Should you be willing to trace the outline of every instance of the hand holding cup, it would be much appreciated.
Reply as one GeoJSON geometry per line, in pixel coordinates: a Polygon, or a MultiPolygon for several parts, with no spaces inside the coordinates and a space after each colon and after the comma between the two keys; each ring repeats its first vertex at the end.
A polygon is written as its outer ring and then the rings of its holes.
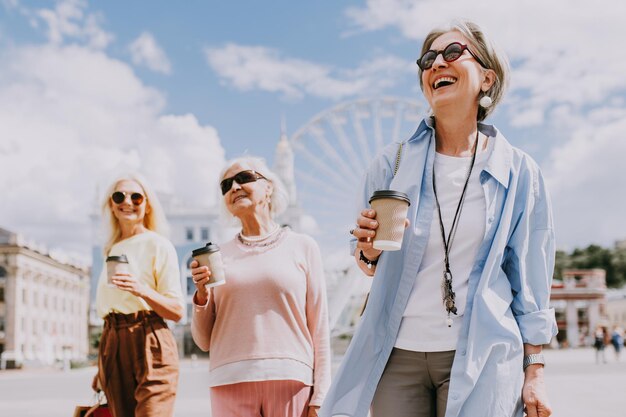
{"type": "Polygon", "coordinates": [[[192,275],[192,279],[197,290],[196,300],[199,305],[204,305],[208,299],[209,295],[209,290],[207,286],[211,279],[211,272],[208,266],[201,266],[197,260],[193,260],[190,265],[192,275]]]}
{"type": "Polygon", "coordinates": [[[369,259],[375,259],[379,257],[383,250],[373,249],[373,241],[376,235],[376,230],[378,227],[378,223],[376,220],[376,211],[372,209],[363,209],[357,219],[356,223],[358,227],[354,229],[352,233],[357,239],[357,248],[363,251],[364,255],[369,259]]]}

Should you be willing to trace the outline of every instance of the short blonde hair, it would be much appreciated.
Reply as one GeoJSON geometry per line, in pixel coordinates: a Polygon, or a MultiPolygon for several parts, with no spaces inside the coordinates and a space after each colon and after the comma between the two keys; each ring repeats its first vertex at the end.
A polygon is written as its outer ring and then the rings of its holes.
{"type": "Polygon", "coordinates": [[[132,181],[137,183],[143,190],[146,202],[146,212],[144,217],[143,224],[146,228],[167,237],[169,230],[169,226],[166,219],[164,211],[155,193],[145,178],[137,173],[130,173],[116,178],[107,189],[102,204],[102,212],[105,225],[107,229],[107,237],[104,249],[104,255],[107,256],[112,246],[120,240],[121,236],[121,230],[117,219],[112,212],[112,207],[111,196],[120,182],[125,181],[132,181]]]}
{"type": "MultiPolygon", "coordinates": [[[[270,214],[272,219],[281,214],[287,209],[289,202],[289,196],[286,188],[279,176],[269,169],[264,159],[256,156],[245,156],[230,160],[226,163],[225,167],[220,173],[219,177],[221,181],[228,170],[235,164],[246,165],[266,178],[273,185],[273,190],[270,199],[270,214]]],[[[221,205],[223,216],[227,219],[238,225],[240,221],[228,211],[223,197],[221,205]]]]}
{"type": "MultiPolygon", "coordinates": [[[[486,108],[478,106],[477,121],[484,121],[495,109],[497,105],[501,102],[509,82],[510,65],[506,56],[488,36],[482,28],[477,24],[468,20],[455,20],[446,26],[431,30],[424,40],[420,57],[431,48],[433,42],[440,36],[449,32],[456,31],[460,33],[468,39],[471,52],[476,55],[485,68],[493,70],[496,75],[496,80],[490,89],[486,92],[480,94],[477,100],[486,95],[492,98],[492,105],[486,108]]],[[[421,90],[423,91],[422,70],[418,69],[421,90]]]]}

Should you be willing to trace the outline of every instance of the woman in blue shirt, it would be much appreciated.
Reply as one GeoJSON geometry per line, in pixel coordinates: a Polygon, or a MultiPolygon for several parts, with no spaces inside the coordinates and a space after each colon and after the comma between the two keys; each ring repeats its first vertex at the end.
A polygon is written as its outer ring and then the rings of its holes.
{"type": "Polygon", "coordinates": [[[382,252],[371,246],[378,226],[374,210],[364,209],[358,217],[351,246],[357,263],[366,274],[374,276],[368,305],[319,415],[323,417],[338,416],[365,417],[371,408],[372,417],[522,417],[524,408],[529,416],[548,417],[551,413],[545,390],[541,349],[557,333],[554,312],[548,305],[554,261],[554,236],[550,201],[538,166],[528,155],[510,145],[495,127],[481,123],[501,100],[507,84],[508,63],[476,24],[461,20],[444,29],[433,30],[426,36],[418,62],[421,88],[433,114],[422,122],[413,136],[398,149],[398,144],[387,147],[370,165],[361,192],[362,207],[368,207],[369,198],[375,190],[390,189],[405,192],[411,200],[403,245],[400,251],[382,252]],[[397,151],[401,160],[395,173],[397,151]]]}

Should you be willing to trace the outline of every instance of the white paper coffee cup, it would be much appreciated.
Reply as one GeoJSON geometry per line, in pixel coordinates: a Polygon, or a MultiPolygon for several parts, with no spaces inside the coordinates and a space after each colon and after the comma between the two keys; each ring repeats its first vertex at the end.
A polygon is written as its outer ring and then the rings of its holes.
{"type": "Polygon", "coordinates": [[[111,287],[116,287],[116,285],[112,283],[113,276],[117,274],[129,274],[129,264],[126,255],[122,254],[123,255],[108,256],[106,260],[107,276],[107,285],[111,287]]]}

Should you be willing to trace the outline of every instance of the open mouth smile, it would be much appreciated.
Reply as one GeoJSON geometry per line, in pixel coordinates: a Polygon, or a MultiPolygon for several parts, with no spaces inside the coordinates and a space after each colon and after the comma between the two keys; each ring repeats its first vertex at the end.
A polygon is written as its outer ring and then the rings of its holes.
{"type": "Polygon", "coordinates": [[[444,87],[455,84],[457,81],[457,79],[453,77],[445,76],[437,79],[433,82],[432,86],[434,90],[436,90],[442,87],[444,87]]]}

